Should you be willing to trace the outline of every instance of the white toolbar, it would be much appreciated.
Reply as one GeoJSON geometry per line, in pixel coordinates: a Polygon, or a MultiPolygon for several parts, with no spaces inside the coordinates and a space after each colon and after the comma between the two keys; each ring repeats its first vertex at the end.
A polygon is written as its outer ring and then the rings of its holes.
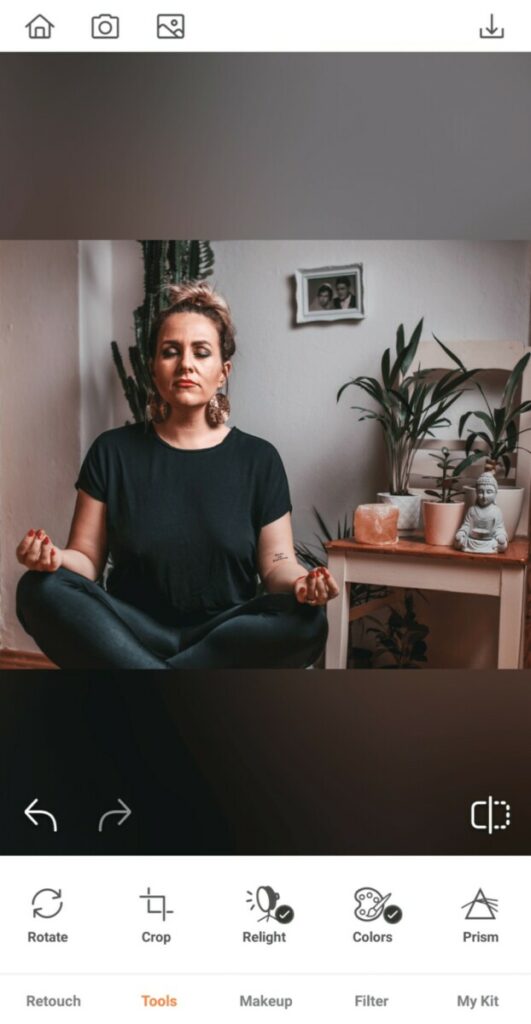
{"type": "Polygon", "coordinates": [[[454,1022],[473,1011],[481,1019],[522,1024],[531,1018],[531,969],[527,934],[531,903],[527,882],[531,858],[515,857],[392,858],[98,857],[7,857],[2,860],[4,880],[0,936],[2,1019],[19,1024],[41,1009],[52,1020],[141,1020],[152,1009],[187,1020],[229,1022],[256,1016],[309,1023],[330,1019],[337,1023],[378,1019],[388,1022],[454,1022]]]}
{"type": "Polygon", "coordinates": [[[2,50],[8,52],[221,52],[293,52],[448,51],[529,51],[531,47],[531,8],[514,0],[505,0],[502,7],[493,9],[477,1],[467,4],[450,0],[443,6],[408,0],[399,4],[386,0],[358,4],[340,0],[329,9],[314,0],[272,0],[268,4],[251,7],[239,0],[170,3],[169,8],[156,0],[140,4],[111,3],[102,10],[100,5],[82,0],[74,5],[64,0],[38,0],[37,4],[3,5],[1,20],[2,50]]]}

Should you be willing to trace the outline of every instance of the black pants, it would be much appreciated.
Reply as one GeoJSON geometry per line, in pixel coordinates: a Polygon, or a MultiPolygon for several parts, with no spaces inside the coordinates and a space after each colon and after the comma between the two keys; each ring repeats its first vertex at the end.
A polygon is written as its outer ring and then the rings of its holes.
{"type": "Polygon", "coordinates": [[[22,576],[17,587],[17,615],[23,627],[33,638],[41,650],[58,666],[65,669],[170,669],[301,668],[312,664],[324,649],[327,633],[325,608],[300,604],[292,594],[268,594],[227,610],[197,626],[180,628],[163,625],[142,611],[109,594],[99,585],[74,572],[62,568],[52,573],[29,571],[22,576]]]}

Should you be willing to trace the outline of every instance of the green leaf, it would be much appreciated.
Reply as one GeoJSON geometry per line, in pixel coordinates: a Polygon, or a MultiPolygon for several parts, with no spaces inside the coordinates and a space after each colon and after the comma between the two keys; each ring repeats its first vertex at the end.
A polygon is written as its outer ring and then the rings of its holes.
{"type": "Polygon", "coordinates": [[[509,474],[511,469],[511,461],[510,456],[506,454],[502,454],[501,457],[504,466],[506,478],[509,474]]]}
{"type": "Polygon", "coordinates": [[[504,427],[506,411],[504,407],[494,408],[493,412],[494,414],[494,423],[495,431],[496,435],[500,435],[504,427]]]}
{"type": "Polygon", "coordinates": [[[384,396],[381,385],[375,378],[365,377],[358,377],[352,382],[371,396],[376,401],[380,404],[385,406],[384,396]]]}
{"type": "Polygon", "coordinates": [[[350,381],[343,385],[339,390],[336,397],[336,401],[338,402],[341,396],[346,389],[347,388],[355,384],[354,380],[350,380],[350,381]]]}
{"type": "Polygon", "coordinates": [[[423,327],[423,317],[421,319],[415,328],[408,344],[404,350],[406,356],[401,365],[401,372],[405,377],[416,355],[423,327]]]}
{"type": "Polygon", "coordinates": [[[442,348],[447,355],[459,368],[463,373],[468,373],[473,374],[478,372],[477,370],[467,371],[465,366],[459,358],[438,338],[433,333],[433,336],[438,345],[442,348]]]}
{"type": "Polygon", "coordinates": [[[505,408],[509,409],[524,372],[531,357],[529,352],[522,356],[513,369],[508,379],[503,393],[502,404],[505,408]]]}
{"type": "Polygon", "coordinates": [[[396,399],[400,406],[404,408],[407,412],[409,416],[413,416],[413,410],[410,404],[405,396],[397,389],[390,389],[390,394],[396,399]]]}
{"type": "Polygon", "coordinates": [[[463,414],[462,414],[459,420],[459,426],[458,431],[459,437],[461,437],[465,426],[470,416],[474,414],[470,410],[463,414]]]}
{"type": "Polygon", "coordinates": [[[509,451],[513,451],[516,449],[518,438],[518,432],[514,420],[511,420],[507,423],[506,428],[507,446],[509,451]]]}
{"type": "Polygon", "coordinates": [[[433,400],[439,400],[455,393],[459,395],[463,394],[465,390],[471,390],[463,387],[466,382],[472,378],[477,371],[475,370],[460,372],[452,371],[438,382],[440,386],[436,385],[433,395],[433,400]],[[448,378],[447,382],[441,387],[445,378],[448,378]]]}
{"type": "Polygon", "coordinates": [[[478,461],[482,458],[485,458],[485,453],[481,452],[475,452],[460,462],[455,469],[456,476],[462,474],[465,470],[478,461]]]}
{"type": "Polygon", "coordinates": [[[495,442],[494,441],[495,429],[495,423],[493,418],[489,414],[480,410],[473,412],[473,415],[482,421],[486,426],[488,430],[489,434],[491,438],[491,443],[495,442]]]}
{"type": "Polygon", "coordinates": [[[383,383],[385,388],[388,388],[390,385],[390,349],[386,349],[383,355],[381,365],[381,370],[383,383]]]}
{"type": "Polygon", "coordinates": [[[524,413],[531,411],[531,400],[526,400],[510,411],[510,419],[514,419],[518,416],[524,413]]]}

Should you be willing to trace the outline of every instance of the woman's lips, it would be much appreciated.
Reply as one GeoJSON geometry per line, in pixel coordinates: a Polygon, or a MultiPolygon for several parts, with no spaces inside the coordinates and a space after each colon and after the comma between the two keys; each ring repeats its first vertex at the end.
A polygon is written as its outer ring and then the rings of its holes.
{"type": "Polygon", "coordinates": [[[186,388],[198,386],[193,381],[187,380],[179,380],[175,382],[174,386],[181,388],[186,388]]]}

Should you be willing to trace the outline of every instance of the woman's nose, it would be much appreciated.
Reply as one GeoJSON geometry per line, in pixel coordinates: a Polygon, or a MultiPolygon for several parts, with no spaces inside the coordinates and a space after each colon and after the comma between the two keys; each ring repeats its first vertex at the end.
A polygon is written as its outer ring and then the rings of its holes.
{"type": "Polygon", "coordinates": [[[193,354],[192,350],[186,350],[182,352],[180,360],[180,366],[181,370],[185,371],[190,369],[193,367],[194,361],[193,354]]]}

